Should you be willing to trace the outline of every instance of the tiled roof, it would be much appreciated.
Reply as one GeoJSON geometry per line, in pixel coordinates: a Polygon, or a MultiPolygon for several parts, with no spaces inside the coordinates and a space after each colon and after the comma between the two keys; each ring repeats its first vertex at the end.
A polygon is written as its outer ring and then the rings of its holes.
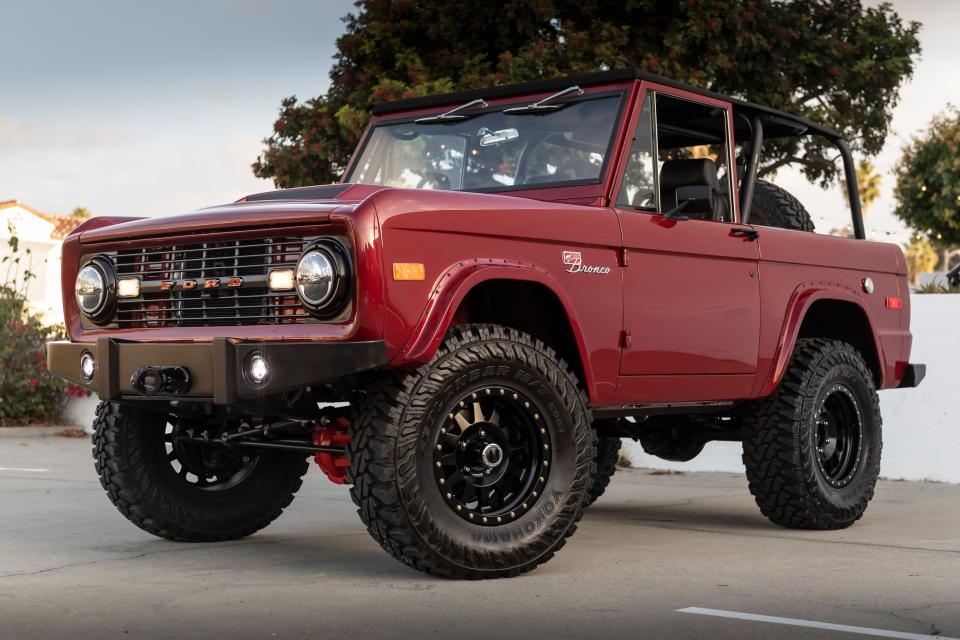
{"type": "Polygon", "coordinates": [[[3,209],[17,206],[29,212],[54,225],[54,228],[51,234],[51,238],[59,240],[64,238],[74,229],[86,220],[86,218],[70,215],[53,214],[41,212],[23,203],[17,199],[12,200],[0,201],[0,209],[3,209]]]}

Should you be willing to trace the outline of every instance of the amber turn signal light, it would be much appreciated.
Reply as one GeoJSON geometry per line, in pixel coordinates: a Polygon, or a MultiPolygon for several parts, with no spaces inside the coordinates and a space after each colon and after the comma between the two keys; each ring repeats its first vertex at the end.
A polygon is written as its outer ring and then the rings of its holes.
{"type": "Polygon", "coordinates": [[[425,279],[425,268],[423,263],[393,263],[393,279],[399,281],[421,281],[425,279]]]}

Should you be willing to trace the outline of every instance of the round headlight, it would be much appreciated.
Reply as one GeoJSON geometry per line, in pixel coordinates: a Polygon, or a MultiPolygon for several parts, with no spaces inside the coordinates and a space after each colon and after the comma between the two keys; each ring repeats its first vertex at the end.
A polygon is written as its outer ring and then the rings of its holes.
{"type": "Polygon", "coordinates": [[[296,273],[296,282],[297,290],[301,298],[309,307],[320,307],[329,301],[335,291],[338,275],[333,258],[325,249],[314,249],[303,254],[298,263],[296,273]]]}
{"type": "Polygon", "coordinates": [[[78,306],[83,313],[89,316],[94,316],[104,309],[107,297],[107,286],[106,275],[100,267],[92,263],[83,267],[78,273],[75,284],[75,293],[78,306]]]}

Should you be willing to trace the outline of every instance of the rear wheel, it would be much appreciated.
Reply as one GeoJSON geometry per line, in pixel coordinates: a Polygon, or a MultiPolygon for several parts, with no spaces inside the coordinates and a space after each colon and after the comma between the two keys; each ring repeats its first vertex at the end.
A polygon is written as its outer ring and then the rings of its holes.
{"type": "Polygon", "coordinates": [[[798,529],[837,529],[847,527],[861,517],[873,495],[879,473],[882,444],[879,402],[872,376],[861,355],[848,343],[826,339],[802,339],[797,342],[791,363],[777,391],[770,397],[753,404],[742,416],[743,456],[750,488],[763,514],[776,524],[798,529]]]}
{"type": "Polygon", "coordinates": [[[102,401],[97,409],[93,447],[96,468],[107,495],[120,512],[135,525],[156,536],[178,541],[199,542],[229,540],[245,537],[268,525],[290,504],[308,468],[308,462],[304,454],[273,452],[256,454],[236,453],[226,449],[198,443],[199,431],[214,428],[188,425],[162,414],[102,401]]]}
{"type": "Polygon", "coordinates": [[[603,436],[598,438],[595,457],[596,465],[596,473],[587,498],[587,505],[592,504],[604,493],[616,471],[621,447],[621,438],[617,437],[603,436]]]}
{"type": "Polygon", "coordinates": [[[350,447],[352,494],[370,534],[395,558],[416,569],[444,577],[477,579],[512,576],[528,571],[551,558],[574,531],[593,473],[594,433],[585,397],[572,373],[548,346],[518,331],[493,325],[470,325],[453,329],[432,362],[408,374],[386,374],[371,381],[367,396],[360,404],[350,447]]]}

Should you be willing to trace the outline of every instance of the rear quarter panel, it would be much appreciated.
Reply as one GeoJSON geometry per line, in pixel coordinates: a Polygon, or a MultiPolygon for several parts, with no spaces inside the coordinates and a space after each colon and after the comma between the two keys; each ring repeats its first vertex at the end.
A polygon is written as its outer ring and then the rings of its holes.
{"type": "Polygon", "coordinates": [[[796,332],[807,308],[819,299],[838,299],[856,303],[864,310],[873,331],[882,373],[882,387],[895,387],[902,375],[896,364],[908,361],[911,342],[909,330],[909,292],[906,281],[906,263],[901,250],[897,245],[773,228],[757,227],[760,234],[760,270],[761,304],[760,361],[755,395],[767,395],[779,381],[784,357],[789,358],[796,332]],[[899,297],[904,304],[900,310],[888,309],[885,303],[886,297],[899,297]],[[863,282],[868,276],[873,280],[875,287],[872,295],[865,292],[863,282]]]}

